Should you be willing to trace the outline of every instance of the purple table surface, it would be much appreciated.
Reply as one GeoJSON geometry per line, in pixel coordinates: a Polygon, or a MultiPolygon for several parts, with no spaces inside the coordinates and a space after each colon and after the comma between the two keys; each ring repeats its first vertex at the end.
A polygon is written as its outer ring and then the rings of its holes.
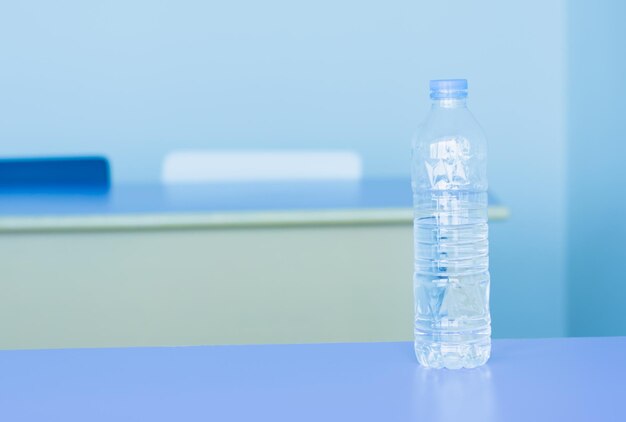
{"type": "Polygon", "coordinates": [[[223,421],[240,420],[273,421],[626,421],[626,337],[520,340],[494,340],[492,360],[482,368],[456,371],[423,369],[416,363],[410,343],[386,343],[148,348],[17,351],[0,351],[0,421],[40,420],[45,421],[223,421]]]}

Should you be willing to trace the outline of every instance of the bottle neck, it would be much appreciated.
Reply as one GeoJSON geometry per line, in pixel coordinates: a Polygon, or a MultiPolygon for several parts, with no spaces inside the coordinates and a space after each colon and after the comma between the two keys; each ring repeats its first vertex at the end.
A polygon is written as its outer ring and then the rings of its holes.
{"type": "Polygon", "coordinates": [[[467,108],[467,98],[439,98],[437,99],[432,99],[431,106],[432,109],[450,109],[467,108]]]}

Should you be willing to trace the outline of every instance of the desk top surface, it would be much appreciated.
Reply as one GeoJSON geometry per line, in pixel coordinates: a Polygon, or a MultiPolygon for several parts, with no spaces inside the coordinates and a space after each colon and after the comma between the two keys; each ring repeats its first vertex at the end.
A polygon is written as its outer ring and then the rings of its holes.
{"type": "Polygon", "coordinates": [[[505,421],[626,420],[626,337],[494,341],[492,357],[486,366],[471,370],[430,370],[418,367],[410,343],[383,343],[300,345],[59,350],[0,351],[0,420],[36,420],[91,421],[162,420],[381,421],[505,421]]]}
{"type": "MultiPolygon", "coordinates": [[[[327,210],[387,208],[411,208],[412,198],[410,181],[406,179],[370,180],[359,182],[349,182],[333,181],[329,182],[245,183],[212,184],[165,187],[161,185],[119,185],[106,192],[83,190],[49,191],[0,191],[0,217],[15,216],[60,215],[104,215],[170,213],[264,211],[327,210]]],[[[496,203],[490,198],[491,205],[496,203]]]]}

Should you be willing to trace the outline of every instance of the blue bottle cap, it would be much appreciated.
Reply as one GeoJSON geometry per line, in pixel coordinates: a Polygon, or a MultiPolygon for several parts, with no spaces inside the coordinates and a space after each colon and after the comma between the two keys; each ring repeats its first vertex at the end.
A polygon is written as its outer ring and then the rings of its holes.
{"type": "Polygon", "coordinates": [[[468,84],[466,79],[443,79],[439,80],[430,80],[430,97],[434,99],[455,98],[459,99],[467,97],[468,84]]]}

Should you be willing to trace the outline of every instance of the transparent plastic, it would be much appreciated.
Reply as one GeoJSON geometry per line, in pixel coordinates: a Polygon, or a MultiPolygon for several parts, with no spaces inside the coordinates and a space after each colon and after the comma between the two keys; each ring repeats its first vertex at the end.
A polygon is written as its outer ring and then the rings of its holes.
{"type": "Polygon", "coordinates": [[[414,199],[414,237],[415,353],[420,364],[427,367],[456,369],[477,367],[489,359],[491,348],[491,324],[489,308],[489,293],[490,283],[488,249],[487,194],[488,187],[486,173],[487,145],[483,131],[468,109],[465,97],[445,98],[430,94],[433,99],[430,113],[418,130],[412,148],[412,183],[414,199]]]}

